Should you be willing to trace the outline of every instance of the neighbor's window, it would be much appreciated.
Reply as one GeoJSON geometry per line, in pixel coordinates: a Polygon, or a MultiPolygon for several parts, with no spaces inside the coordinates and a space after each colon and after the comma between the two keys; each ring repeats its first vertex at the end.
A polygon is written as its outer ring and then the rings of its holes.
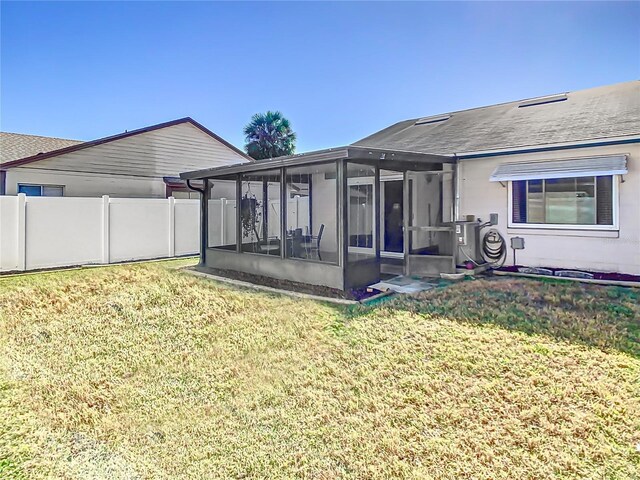
{"type": "Polygon", "coordinates": [[[528,224],[588,225],[614,225],[613,210],[613,176],[609,176],[564,178],[539,180],[512,181],[512,223],[528,224]]]}
{"type": "Polygon", "coordinates": [[[53,196],[58,197],[63,196],[63,186],[49,185],[36,185],[18,184],[18,193],[24,193],[28,196],[53,196]]]}

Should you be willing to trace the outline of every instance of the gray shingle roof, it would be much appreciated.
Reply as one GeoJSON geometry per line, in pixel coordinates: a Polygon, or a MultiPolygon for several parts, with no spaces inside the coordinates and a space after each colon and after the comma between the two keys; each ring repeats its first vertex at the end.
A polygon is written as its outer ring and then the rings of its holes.
{"type": "Polygon", "coordinates": [[[40,136],[0,132],[0,164],[38,154],[52,151],[78,144],[83,143],[82,141],[40,136]]]}
{"type": "Polygon", "coordinates": [[[472,152],[619,137],[640,134],[640,80],[567,93],[567,101],[518,108],[519,101],[477,108],[450,113],[450,118],[440,122],[415,125],[416,119],[402,121],[354,143],[353,145],[440,154],[458,154],[472,152]]]}

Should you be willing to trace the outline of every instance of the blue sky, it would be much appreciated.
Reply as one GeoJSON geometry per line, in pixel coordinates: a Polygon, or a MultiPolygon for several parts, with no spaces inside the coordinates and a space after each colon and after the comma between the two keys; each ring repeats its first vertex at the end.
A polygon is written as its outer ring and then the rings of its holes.
{"type": "Polygon", "coordinates": [[[350,143],[391,124],[404,119],[640,78],[640,3],[478,3],[200,3],[144,2],[30,3],[2,1],[1,6],[1,88],[0,129],[7,131],[88,140],[189,115],[236,145],[243,146],[242,128],[253,113],[270,109],[280,110],[290,119],[298,136],[298,152],[350,143]]]}

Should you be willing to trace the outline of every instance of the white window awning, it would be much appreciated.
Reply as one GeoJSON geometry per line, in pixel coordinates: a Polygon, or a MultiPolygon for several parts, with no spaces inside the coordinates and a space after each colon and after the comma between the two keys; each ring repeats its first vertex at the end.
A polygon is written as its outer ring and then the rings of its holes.
{"type": "Polygon", "coordinates": [[[587,157],[566,160],[506,163],[499,165],[490,176],[490,181],[509,181],[576,177],[627,174],[627,154],[620,155],[587,157]]]}

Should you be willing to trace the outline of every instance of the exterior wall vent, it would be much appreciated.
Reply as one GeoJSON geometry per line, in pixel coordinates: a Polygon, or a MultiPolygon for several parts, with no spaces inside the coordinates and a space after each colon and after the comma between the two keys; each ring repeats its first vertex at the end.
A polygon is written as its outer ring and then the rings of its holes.
{"type": "Polygon", "coordinates": [[[439,115],[427,117],[424,117],[417,120],[414,125],[419,125],[435,123],[445,121],[447,120],[452,116],[448,114],[442,114],[444,115],[439,115]]]}
{"type": "Polygon", "coordinates": [[[551,103],[559,102],[564,101],[568,99],[567,94],[556,94],[558,95],[545,96],[523,101],[519,103],[518,108],[520,108],[551,103]]]}

